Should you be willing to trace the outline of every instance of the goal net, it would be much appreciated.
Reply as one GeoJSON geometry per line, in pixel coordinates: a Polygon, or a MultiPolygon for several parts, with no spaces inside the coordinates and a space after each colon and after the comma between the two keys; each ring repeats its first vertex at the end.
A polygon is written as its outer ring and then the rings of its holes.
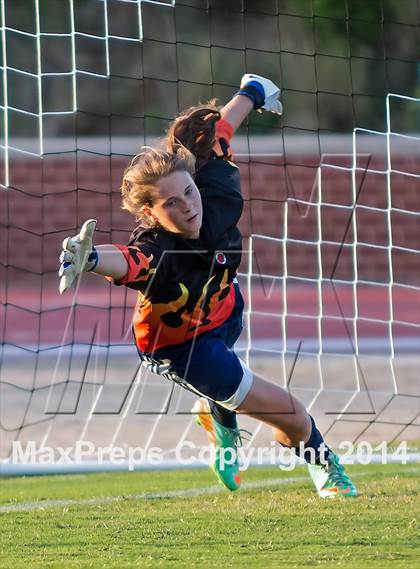
{"type": "MultiPolygon", "coordinates": [[[[136,449],[136,467],[192,465],[208,440],[189,412],[196,396],[141,368],[131,336],[131,319],[136,293],[91,275],[80,280],[76,289],[61,297],[58,293],[58,258],[63,238],[76,233],[85,219],[97,217],[96,243],[125,242],[136,222],[120,208],[119,182],[124,168],[142,144],[153,144],[179,110],[216,96],[221,103],[233,95],[245,71],[266,75],[282,86],[283,119],[266,114],[251,117],[234,138],[235,159],[240,169],[245,206],[241,224],[245,247],[239,278],[246,301],[244,331],[236,350],[257,374],[284,387],[304,402],[332,446],[348,443],[392,444],[418,439],[420,291],[419,263],[420,169],[420,101],[416,48],[419,44],[419,8],[417,0],[361,2],[266,0],[161,0],[33,0],[25,3],[1,0],[1,37],[0,306],[0,430],[2,473],[127,466],[127,448],[136,449]],[[106,452],[98,459],[98,449],[120,449],[114,462],[106,452]]],[[[238,423],[254,433],[246,447],[269,447],[270,429],[243,416],[238,423]]]]}

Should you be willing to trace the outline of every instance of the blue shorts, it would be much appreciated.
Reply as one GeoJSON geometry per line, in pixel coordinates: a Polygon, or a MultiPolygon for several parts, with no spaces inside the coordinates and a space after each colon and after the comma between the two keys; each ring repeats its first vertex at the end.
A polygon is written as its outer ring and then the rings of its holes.
{"type": "Polygon", "coordinates": [[[235,281],[236,301],[231,315],[221,326],[194,338],[182,344],[161,348],[152,353],[139,353],[144,365],[150,370],[176,382],[188,389],[216,402],[229,409],[234,410],[243,400],[249,391],[252,384],[252,374],[232,349],[243,329],[243,316],[244,302],[238,285],[235,281]]]}

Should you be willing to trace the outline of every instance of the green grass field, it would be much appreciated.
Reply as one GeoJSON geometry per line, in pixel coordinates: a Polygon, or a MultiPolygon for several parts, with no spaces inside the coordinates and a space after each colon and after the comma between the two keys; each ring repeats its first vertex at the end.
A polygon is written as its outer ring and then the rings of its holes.
{"type": "Polygon", "coordinates": [[[216,484],[212,473],[207,470],[194,470],[11,478],[1,480],[0,501],[0,566],[4,568],[149,567],[314,567],[418,567],[419,553],[416,522],[419,503],[418,471],[414,465],[372,465],[348,467],[362,495],[358,499],[319,500],[304,467],[297,468],[291,473],[275,468],[253,468],[244,473],[244,488],[232,494],[216,484]]]}

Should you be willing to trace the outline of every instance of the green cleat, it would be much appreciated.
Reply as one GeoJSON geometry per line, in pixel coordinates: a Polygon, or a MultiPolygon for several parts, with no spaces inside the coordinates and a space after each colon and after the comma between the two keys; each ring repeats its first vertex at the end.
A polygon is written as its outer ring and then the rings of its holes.
{"type": "Polygon", "coordinates": [[[314,483],[321,498],[334,498],[338,496],[349,497],[356,497],[358,494],[356,488],[346,473],[343,466],[339,463],[339,458],[331,449],[327,460],[327,464],[308,464],[308,469],[314,483]]]}
{"type": "Polygon", "coordinates": [[[207,399],[201,398],[193,405],[192,412],[197,414],[196,423],[205,429],[215,450],[215,459],[211,467],[222,484],[231,491],[235,491],[239,488],[241,481],[241,474],[239,468],[237,453],[237,447],[242,444],[242,433],[252,434],[247,431],[228,428],[218,423],[211,414],[210,407],[207,399]]]}

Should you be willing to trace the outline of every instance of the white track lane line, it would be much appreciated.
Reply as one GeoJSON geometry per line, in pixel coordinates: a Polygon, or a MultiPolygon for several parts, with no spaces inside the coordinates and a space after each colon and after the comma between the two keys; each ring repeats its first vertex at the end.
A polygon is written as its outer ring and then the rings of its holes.
{"type": "MultiPolygon", "coordinates": [[[[99,505],[127,501],[164,499],[173,498],[188,498],[217,493],[226,492],[226,489],[219,484],[210,486],[185,490],[176,490],[164,492],[147,493],[123,496],[109,496],[77,500],[72,499],[62,500],[46,500],[30,502],[24,502],[20,504],[6,505],[0,506],[0,513],[17,512],[25,512],[34,510],[58,507],[89,505],[99,505]]],[[[302,481],[310,481],[309,475],[304,476],[299,476],[258,481],[245,482],[241,486],[241,490],[259,489],[290,484],[302,481]]],[[[395,475],[415,472],[419,472],[419,468],[408,468],[395,471],[390,471],[383,474],[395,475]]],[[[377,471],[370,470],[351,474],[352,478],[361,477],[376,473],[377,471]]]]}

